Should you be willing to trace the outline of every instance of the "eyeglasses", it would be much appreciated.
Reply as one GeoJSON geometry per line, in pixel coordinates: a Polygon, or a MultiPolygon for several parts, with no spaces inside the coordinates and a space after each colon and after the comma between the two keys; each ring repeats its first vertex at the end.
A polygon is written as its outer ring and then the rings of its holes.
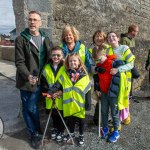
{"type": "Polygon", "coordinates": [[[29,22],[37,22],[41,20],[33,19],[29,18],[28,21],[29,22]]]}
{"type": "Polygon", "coordinates": [[[52,57],[56,57],[55,56],[59,57],[63,56],[60,54],[52,54],[52,57]]]}

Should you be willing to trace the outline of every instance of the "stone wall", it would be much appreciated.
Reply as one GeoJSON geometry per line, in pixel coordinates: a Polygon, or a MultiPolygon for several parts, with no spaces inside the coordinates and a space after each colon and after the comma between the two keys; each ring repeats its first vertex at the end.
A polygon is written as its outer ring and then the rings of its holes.
{"type": "Polygon", "coordinates": [[[59,44],[62,30],[66,24],[70,24],[75,26],[80,32],[82,41],[88,46],[91,42],[93,33],[98,29],[102,30],[106,32],[114,30],[120,33],[123,33],[127,31],[128,26],[134,23],[138,24],[140,28],[140,32],[137,38],[137,51],[135,52],[136,58],[136,65],[139,70],[141,74],[141,78],[135,81],[135,89],[137,89],[147,81],[147,73],[144,68],[145,61],[148,53],[146,48],[150,43],[150,25],[149,27],[150,21],[150,0],[41,0],[23,0],[18,2],[18,0],[13,0],[14,12],[15,12],[17,29],[18,34],[23,28],[27,26],[27,15],[30,10],[35,10],[39,11],[42,15],[43,26],[42,27],[47,33],[53,41],[53,42],[59,44]]]}
{"type": "Polygon", "coordinates": [[[1,55],[0,53],[0,58],[4,60],[13,61],[15,60],[15,51],[14,46],[2,46],[1,48],[0,46],[0,51],[1,55]]]}

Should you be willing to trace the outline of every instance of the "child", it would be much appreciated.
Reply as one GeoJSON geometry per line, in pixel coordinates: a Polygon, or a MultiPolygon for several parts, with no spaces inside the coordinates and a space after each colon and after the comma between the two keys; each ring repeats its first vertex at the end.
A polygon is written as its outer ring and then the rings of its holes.
{"type": "MultiPolygon", "coordinates": [[[[51,49],[51,53],[50,56],[51,56],[50,60],[45,66],[42,73],[42,83],[43,89],[46,89],[45,91],[47,92],[47,89],[48,89],[52,87],[52,86],[58,79],[64,70],[63,61],[62,62],[63,57],[63,53],[61,48],[57,46],[58,47],[54,47],[51,49]]],[[[56,106],[60,112],[62,114],[63,114],[62,99],[61,94],[62,96],[62,92],[61,91],[57,91],[59,92],[54,93],[52,98],[50,98],[46,97],[46,109],[48,113],[51,110],[49,109],[53,109],[52,111],[53,129],[51,133],[51,139],[56,139],[57,141],[61,141],[62,139],[63,134],[64,130],[64,126],[62,121],[55,107],[54,109],[52,105],[54,98],[56,106]]]]}
{"type": "Polygon", "coordinates": [[[99,85],[101,93],[101,105],[102,123],[103,127],[101,131],[101,134],[102,138],[106,139],[108,136],[109,131],[108,126],[108,121],[109,107],[111,111],[111,115],[113,120],[113,124],[114,130],[113,132],[108,139],[108,141],[112,142],[116,142],[120,135],[118,130],[120,122],[119,121],[118,99],[119,89],[120,80],[120,76],[119,73],[114,76],[113,76],[110,74],[112,67],[116,68],[119,66],[124,64],[124,62],[122,61],[115,61],[116,57],[115,55],[106,56],[106,55],[102,49],[101,51],[97,49],[96,48],[93,54],[93,58],[97,61],[99,61],[96,66],[98,66],[94,69],[98,72],[99,85]]]}
{"type": "MultiPolygon", "coordinates": [[[[108,43],[111,47],[106,50],[106,54],[109,55],[115,54],[117,56],[117,60],[123,60],[125,63],[125,65],[123,65],[118,68],[113,68],[111,72],[111,74],[116,74],[118,72],[123,73],[121,72],[125,72],[128,86],[127,90],[124,92],[128,91],[126,92],[130,93],[131,85],[131,79],[132,75],[131,74],[131,70],[134,66],[134,63],[135,57],[132,53],[129,47],[125,45],[120,45],[119,42],[120,39],[118,34],[115,32],[112,31],[107,34],[107,41],[108,43]]],[[[130,118],[129,107],[128,107],[124,109],[122,109],[119,113],[119,117],[122,122],[127,125],[128,124],[130,124],[130,118]]]]}
{"type": "MultiPolygon", "coordinates": [[[[75,124],[78,120],[79,126],[79,145],[84,145],[84,135],[83,137],[84,129],[85,110],[90,110],[91,104],[91,91],[90,93],[91,86],[89,77],[85,69],[85,67],[79,55],[80,54],[71,54],[67,56],[65,62],[66,71],[63,72],[58,81],[50,90],[50,94],[58,90],[63,89],[63,111],[64,117],[67,117],[68,119],[68,124],[69,128],[72,138],[76,137],[75,136],[74,132],[75,130],[75,124]]],[[[64,139],[65,142],[70,143],[71,141],[71,139],[69,135],[67,135],[64,139]]]]}

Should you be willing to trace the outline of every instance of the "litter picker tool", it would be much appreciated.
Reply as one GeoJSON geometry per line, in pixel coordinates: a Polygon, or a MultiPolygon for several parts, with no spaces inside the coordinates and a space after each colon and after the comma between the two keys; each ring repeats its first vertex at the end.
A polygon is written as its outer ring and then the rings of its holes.
{"type": "MultiPolygon", "coordinates": [[[[74,141],[72,137],[66,124],[63,118],[56,105],[55,100],[56,99],[52,99],[53,103],[52,105],[52,109],[50,110],[48,118],[46,124],[44,131],[44,133],[42,139],[42,148],[43,146],[43,142],[45,137],[49,122],[50,122],[51,114],[52,114],[52,110],[54,107],[57,111],[66,129],[68,134],[69,134],[70,137],[72,141],[74,147],[74,141]]],[[[42,93],[43,96],[46,97],[51,98],[52,96],[50,94],[46,93],[42,93]]]]}

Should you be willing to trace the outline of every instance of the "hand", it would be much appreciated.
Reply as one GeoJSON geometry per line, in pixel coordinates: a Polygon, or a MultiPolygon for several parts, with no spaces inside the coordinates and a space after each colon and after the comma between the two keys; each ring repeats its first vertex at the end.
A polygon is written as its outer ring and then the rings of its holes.
{"type": "Polygon", "coordinates": [[[38,81],[38,78],[36,76],[30,75],[28,77],[29,82],[31,85],[35,85],[38,81]]]}
{"type": "Polygon", "coordinates": [[[98,97],[102,96],[101,95],[100,91],[96,91],[98,90],[95,91],[98,97]]]}
{"type": "Polygon", "coordinates": [[[110,70],[110,74],[114,75],[118,72],[118,68],[113,68],[110,70]]]}
{"type": "Polygon", "coordinates": [[[58,91],[54,93],[52,97],[54,98],[52,99],[60,98],[62,94],[62,91],[58,91]]]}

